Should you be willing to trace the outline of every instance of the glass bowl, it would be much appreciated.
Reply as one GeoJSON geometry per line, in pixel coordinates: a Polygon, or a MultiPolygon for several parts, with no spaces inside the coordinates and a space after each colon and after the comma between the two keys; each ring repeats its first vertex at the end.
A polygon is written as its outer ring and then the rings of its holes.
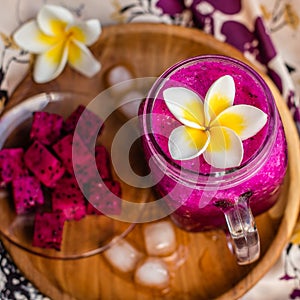
{"type": "MultiPolygon", "coordinates": [[[[15,212],[11,192],[8,188],[2,188],[0,194],[0,209],[1,213],[0,222],[0,231],[4,237],[12,243],[25,250],[44,257],[58,259],[72,259],[86,257],[100,253],[109,247],[119,239],[125,237],[135,227],[135,222],[128,222],[121,220],[115,219],[105,215],[88,215],[78,221],[67,221],[64,226],[61,250],[47,249],[32,246],[34,214],[18,215],[15,212]]],[[[65,92],[52,92],[38,94],[23,101],[8,110],[2,117],[0,121],[0,148],[15,147],[26,147],[30,144],[29,135],[33,112],[38,111],[44,111],[56,113],[61,115],[65,118],[69,115],[81,104],[87,106],[91,100],[87,95],[78,93],[77,94],[65,92]]],[[[105,146],[110,153],[111,145],[114,135],[126,120],[123,115],[116,111],[111,114],[104,123],[104,127],[95,144],[100,143],[105,146]]],[[[118,179],[112,169],[113,177],[120,182],[122,191],[122,198],[129,199],[134,199],[134,202],[144,202],[146,198],[144,193],[118,179]]],[[[142,160],[142,152],[136,151],[135,158],[140,155],[142,160]]],[[[102,101],[103,110],[106,102],[102,101]]]]}

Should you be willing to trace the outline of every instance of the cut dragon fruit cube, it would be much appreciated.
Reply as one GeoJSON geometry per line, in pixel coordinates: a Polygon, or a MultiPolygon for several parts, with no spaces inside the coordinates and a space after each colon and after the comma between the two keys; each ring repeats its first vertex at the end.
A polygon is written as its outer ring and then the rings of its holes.
{"type": "Polygon", "coordinates": [[[81,115],[85,109],[85,106],[81,105],[79,105],[68,117],[65,121],[63,127],[63,128],[66,133],[70,133],[74,132],[75,129],[78,121],[81,115]]]}
{"type": "Polygon", "coordinates": [[[35,216],[34,227],[34,231],[32,245],[36,247],[47,248],[52,248],[60,251],[62,241],[64,225],[66,218],[63,212],[37,212],[35,216]]]}
{"type": "MultiPolygon", "coordinates": [[[[63,211],[65,215],[67,220],[79,220],[83,218],[86,214],[86,208],[85,199],[78,186],[74,186],[72,182],[70,185],[66,185],[62,187],[56,187],[52,193],[52,211],[63,211]]],[[[70,181],[71,183],[71,178],[70,181]]]]}
{"type": "Polygon", "coordinates": [[[35,177],[29,176],[21,177],[12,181],[12,189],[13,197],[15,208],[17,214],[22,214],[30,212],[38,205],[42,205],[44,202],[44,198],[40,183],[35,177]]]}
{"type": "Polygon", "coordinates": [[[38,141],[34,141],[32,145],[28,148],[24,156],[24,160],[25,164],[28,168],[45,186],[50,187],[54,187],[57,181],[62,177],[65,172],[65,168],[63,167],[61,162],[42,144],[38,141]]]}
{"type": "Polygon", "coordinates": [[[94,157],[89,161],[85,164],[81,164],[80,168],[76,166],[76,178],[80,184],[88,192],[92,186],[96,183],[100,176],[104,180],[111,180],[112,178],[110,170],[109,161],[109,155],[105,147],[101,145],[95,146],[95,159],[94,157]],[[91,168],[91,164],[96,162],[96,168],[91,168]]]}
{"type": "Polygon", "coordinates": [[[91,204],[89,201],[86,208],[86,214],[89,215],[102,215],[104,214],[93,205],[95,204],[91,204]]]}
{"type": "Polygon", "coordinates": [[[111,175],[109,163],[109,156],[108,152],[105,147],[101,145],[97,145],[95,148],[95,162],[96,160],[97,169],[101,178],[104,180],[105,179],[110,179],[111,177],[111,175]]]}
{"type": "Polygon", "coordinates": [[[78,135],[73,136],[73,134],[69,134],[60,140],[54,145],[53,144],[53,149],[58,156],[62,161],[64,166],[70,175],[74,174],[73,164],[78,168],[84,167],[93,160],[93,157],[81,139],[78,135]],[[73,154],[72,156],[73,150],[77,154],[73,162],[73,154]]]}
{"type": "Polygon", "coordinates": [[[121,194],[121,187],[118,181],[106,181],[103,183],[92,186],[89,195],[87,209],[87,214],[96,214],[100,215],[104,213],[111,215],[118,215],[121,213],[122,203],[120,198],[121,194]]]}
{"type": "Polygon", "coordinates": [[[80,187],[78,185],[76,178],[66,173],[56,184],[55,189],[59,190],[59,189],[63,190],[65,188],[76,189],[74,190],[80,191],[80,187]]]}
{"type": "Polygon", "coordinates": [[[7,148],[0,150],[0,185],[2,186],[7,184],[13,180],[14,179],[24,176],[28,175],[28,170],[27,170],[23,160],[24,152],[25,151],[21,148],[7,148]]]}
{"type": "Polygon", "coordinates": [[[33,140],[39,140],[42,144],[46,145],[50,145],[57,141],[61,135],[63,124],[63,117],[59,115],[54,113],[42,112],[34,112],[32,124],[30,134],[30,138],[33,140]]]}
{"type": "Polygon", "coordinates": [[[80,185],[87,193],[90,189],[90,187],[94,185],[97,180],[99,176],[97,169],[89,167],[91,162],[90,162],[85,166],[81,168],[76,167],[76,170],[75,175],[76,179],[80,185]]]}
{"type": "Polygon", "coordinates": [[[89,110],[84,107],[83,105],[79,105],[75,111],[67,118],[64,124],[64,130],[66,133],[70,133],[74,132],[78,122],[79,118],[82,117],[82,122],[80,119],[80,123],[81,127],[76,129],[79,135],[83,141],[88,147],[92,146],[91,141],[97,137],[100,133],[103,127],[102,120],[95,114],[89,110]],[[101,128],[98,130],[101,124],[102,124],[101,128]]]}

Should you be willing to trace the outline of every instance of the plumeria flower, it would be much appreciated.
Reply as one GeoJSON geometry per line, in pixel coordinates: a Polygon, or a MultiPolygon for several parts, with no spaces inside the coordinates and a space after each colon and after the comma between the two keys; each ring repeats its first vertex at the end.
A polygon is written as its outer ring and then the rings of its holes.
{"type": "Polygon", "coordinates": [[[253,106],[241,104],[233,106],[235,94],[235,86],[233,78],[229,75],[225,75],[214,82],[208,91],[205,97],[204,103],[196,93],[189,89],[181,87],[172,87],[164,90],[163,96],[167,106],[176,119],[183,124],[172,131],[169,138],[169,150],[173,159],[180,160],[185,160],[194,158],[202,154],[206,162],[216,168],[230,168],[239,166],[242,161],[244,151],[242,141],[247,139],[253,136],[263,128],[267,121],[267,115],[261,110],[253,106]]]}
{"type": "Polygon", "coordinates": [[[26,23],[16,31],[13,37],[17,45],[25,50],[37,55],[33,73],[34,80],[39,83],[47,82],[59,76],[67,63],[75,69],[84,75],[90,77],[97,73],[100,69],[100,63],[95,59],[90,51],[87,47],[93,44],[98,38],[101,32],[101,26],[99,20],[93,19],[83,22],[76,19],[70,11],[60,6],[50,5],[44,5],[38,13],[36,20],[32,20],[26,23]]]}

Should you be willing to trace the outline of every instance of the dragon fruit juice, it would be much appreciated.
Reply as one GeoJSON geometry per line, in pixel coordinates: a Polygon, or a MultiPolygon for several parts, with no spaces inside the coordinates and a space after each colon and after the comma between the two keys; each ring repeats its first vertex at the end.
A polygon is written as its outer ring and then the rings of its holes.
{"type": "Polygon", "coordinates": [[[172,213],[171,217],[178,226],[189,231],[196,231],[225,226],[225,219],[222,210],[242,199],[246,198],[254,215],[258,215],[268,209],[276,202],[285,173],[287,164],[287,151],[285,137],[281,121],[276,108],[272,94],[262,78],[250,67],[234,59],[215,55],[196,57],[177,64],[165,72],[154,85],[140,110],[142,124],[144,136],[143,143],[146,159],[152,158],[155,163],[151,170],[154,178],[161,178],[156,187],[160,195],[166,198],[172,213]],[[168,109],[163,98],[163,91],[168,87],[181,86],[191,89],[204,99],[207,91],[214,81],[225,75],[232,75],[236,88],[234,104],[246,104],[258,107],[268,115],[267,124],[253,137],[243,141],[244,152],[243,161],[238,168],[222,170],[216,169],[205,162],[202,155],[192,159],[181,161],[173,160],[168,149],[168,138],[173,129],[181,125],[168,109]]]}

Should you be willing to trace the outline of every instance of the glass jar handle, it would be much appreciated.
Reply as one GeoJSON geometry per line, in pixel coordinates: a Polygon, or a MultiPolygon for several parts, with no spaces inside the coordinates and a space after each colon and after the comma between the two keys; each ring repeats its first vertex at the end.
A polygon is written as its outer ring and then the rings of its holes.
{"type": "Polygon", "coordinates": [[[240,197],[239,200],[235,204],[222,209],[225,217],[228,229],[229,237],[230,247],[233,251],[236,257],[238,264],[243,265],[249,264],[253,262],[259,258],[260,252],[260,244],[259,235],[256,226],[255,222],[249,203],[249,196],[245,195],[240,197]]]}

